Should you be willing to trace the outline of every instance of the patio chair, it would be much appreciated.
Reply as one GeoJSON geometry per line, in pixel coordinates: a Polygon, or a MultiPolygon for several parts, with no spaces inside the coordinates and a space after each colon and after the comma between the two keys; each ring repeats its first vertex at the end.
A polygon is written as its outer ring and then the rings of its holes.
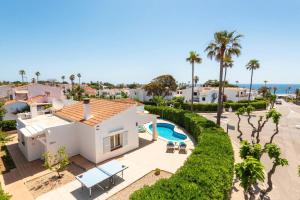
{"type": "Polygon", "coordinates": [[[178,149],[180,150],[178,151],[186,152],[186,150],[187,146],[185,142],[180,142],[179,145],[178,149]]]}
{"type": "Polygon", "coordinates": [[[167,146],[167,151],[172,151],[173,153],[175,149],[175,145],[172,141],[168,141],[167,146]]]}

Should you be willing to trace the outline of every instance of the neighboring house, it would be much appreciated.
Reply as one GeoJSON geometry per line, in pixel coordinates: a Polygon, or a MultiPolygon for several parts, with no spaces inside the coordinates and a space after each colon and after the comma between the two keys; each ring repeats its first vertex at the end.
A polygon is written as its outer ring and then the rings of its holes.
{"type": "Polygon", "coordinates": [[[100,99],[85,99],[84,102],[80,102],[63,108],[52,115],[31,115],[29,119],[21,115],[17,120],[19,143],[19,147],[27,159],[31,161],[41,158],[42,154],[46,151],[53,153],[57,151],[60,146],[65,146],[69,156],[80,154],[93,163],[97,163],[125,153],[139,147],[138,128],[139,124],[148,122],[155,119],[151,116],[140,115],[141,106],[130,100],[118,101],[100,99]]]}
{"type": "Polygon", "coordinates": [[[12,90],[12,86],[8,85],[2,85],[4,86],[0,86],[0,102],[4,102],[8,100],[12,100],[13,99],[12,90]]]}
{"type": "Polygon", "coordinates": [[[98,94],[97,90],[87,85],[85,85],[84,87],[83,85],[84,94],[92,96],[96,96],[98,94]]]}
{"type": "Polygon", "coordinates": [[[6,115],[5,115],[4,119],[14,119],[16,118],[15,114],[31,108],[33,106],[37,107],[37,111],[40,111],[44,106],[48,104],[52,104],[55,101],[59,100],[63,101],[65,98],[62,87],[52,86],[33,83],[33,84],[24,85],[24,86],[15,87],[11,87],[9,92],[10,100],[6,101],[5,103],[5,107],[7,111],[6,115]]]}
{"type": "MultiPolygon", "coordinates": [[[[218,93],[219,89],[216,87],[195,87],[194,90],[194,102],[205,103],[216,103],[218,100],[218,93]]],[[[224,90],[224,94],[226,102],[227,101],[232,101],[236,102],[242,100],[248,100],[249,90],[245,88],[227,87],[224,90]]],[[[175,96],[179,97],[180,96],[184,97],[186,102],[191,102],[192,88],[188,88],[181,90],[177,90],[175,96]]],[[[252,90],[252,94],[250,98],[252,101],[256,96],[256,92],[252,90]]]]}
{"type": "MultiPolygon", "coordinates": [[[[129,89],[129,97],[133,99],[135,99],[141,102],[151,102],[153,98],[153,96],[151,95],[149,95],[148,96],[147,91],[142,88],[138,88],[134,89],[129,89]]],[[[172,94],[168,96],[165,97],[166,100],[171,100],[176,93],[172,92],[172,94]]]]}

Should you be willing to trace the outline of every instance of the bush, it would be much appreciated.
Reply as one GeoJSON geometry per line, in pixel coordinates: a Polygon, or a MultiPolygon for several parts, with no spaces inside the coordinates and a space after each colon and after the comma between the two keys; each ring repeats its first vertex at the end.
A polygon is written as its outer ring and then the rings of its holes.
{"type": "Polygon", "coordinates": [[[160,175],[161,170],[158,168],[156,168],[154,173],[156,176],[160,175]]]}
{"type": "MultiPolygon", "coordinates": [[[[251,105],[256,110],[265,110],[267,106],[267,102],[265,101],[251,101],[249,105],[251,105]]],[[[242,107],[247,107],[248,105],[248,103],[226,103],[225,102],[224,107],[227,109],[231,107],[233,111],[235,111],[242,107]]]]}
{"type": "Polygon", "coordinates": [[[10,200],[12,196],[7,193],[2,189],[2,188],[0,184],[0,200],[10,200]]]}
{"type": "MultiPolygon", "coordinates": [[[[194,103],[194,111],[199,112],[217,112],[218,104],[216,103],[194,103]]],[[[230,106],[234,111],[242,107],[246,107],[248,106],[248,102],[244,102],[245,101],[241,102],[226,102],[225,101],[224,106],[227,110],[230,106]]],[[[266,109],[267,105],[267,102],[265,101],[251,101],[250,104],[251,105],[257,110],[261,110],[266,109]]],[[[182,107],[185,110],[191,110],[191,103],[184,103],[182,107]]]]}
{"type": "Polygon", "coordinates": [[[4,121],[0,121],[0,129],[2,129],[2,131],[7,131],[16,130],[16,121],[14,120],[6,120],[4,121]]]}
{"type": "Polygon", "coordinates": [[[160,115],[164,118],[182,126],[196,139],[198,143],[194,150],[182,167],[177,170],[177,172],[168,179],[162,179],[151,186],[147,186],[133,193],[130,198],[132,200],[164,199],[229,199],[232,184],[234,163],[233,151],[229,137],[223,130],[214,123],[199,115],[191,112],[167,107],[145,106],[145,109],[152,113],[160,115]]]}

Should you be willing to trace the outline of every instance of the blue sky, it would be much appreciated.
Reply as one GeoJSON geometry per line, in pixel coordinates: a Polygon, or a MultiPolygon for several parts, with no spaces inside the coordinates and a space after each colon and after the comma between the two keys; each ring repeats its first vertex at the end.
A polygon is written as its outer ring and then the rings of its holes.
{"type": "Polygon", "coordinates": [[[194,1],[186,0],[150,0],[146,1],[134,0],[97,0],[93,1],[73,0],[51,0],[47,1],[1,0],[0,5],[0,80],[21,80],[17,72],[21,69],[25,69],[29,81],[37,70],[41,72],[41,79],[60,78],[62,74],[68,76],[73,73],[81,73],[84,81],[107,81],[115,83],[122,83],[137,82],[146,83],[156,76],[162,74],[171,74],[180,82],[188,82],[191,78],[191,67],[185,60],[190,50],[196,50],[203,59],[203,63],[196,66],[196,73],[200,78],[200,82],[210,79],[218,79],[218,64],[214,61],[209,60],[203,50],[212,39],[214,32],[222,30],[235,30],[245,36],[241,42],[243,47],[241,56],[235,59],[235,66],[228,73],[229,80],[233,82],[238,79],[241,83],[249,83],[250,73],[245,69],[245,65],[249,59],[255,58],[261,61],[261,68],[254,75],[254,82],[262,82],[267,79],[270,83],[299,83],[300,31],[300,1],[258,0],[247,1],[237,0],[194,1]]]}

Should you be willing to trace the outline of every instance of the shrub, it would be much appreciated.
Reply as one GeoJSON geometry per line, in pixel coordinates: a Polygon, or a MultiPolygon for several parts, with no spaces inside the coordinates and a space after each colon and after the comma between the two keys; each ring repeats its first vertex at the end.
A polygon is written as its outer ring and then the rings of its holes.
{"type": "Polygon", "coordinates": [[[233,151],[229,137],[223,130],[214,123],[199,115],[188,111],[166,107],[145,106],[145,109],[152,113],[157,114],[168,120],[172,121],[182,126],[196,139],[198,143],[193,152],[186,161],[183,166],[178,169],[175,174],[168,179],[164,179],[160,180],[151,186],[147,186],[133,193],[130,198],[131,200],[166,199],[229,199],[231,187],[232,186],[234,162],[233,151]]]}
{"type": "Polygon", "coordinates": [[[0,121],[0,129],[3,131],[7,131],[16,130],[16,121],[14,120],[7,120],[3,121],[0,121]]]}
{"type": "MultiPolygon", "coordinates": [[[[249,105],[251,105],[256,110],[262,110],[266,109],[267,106],[267,102],[265,101],[251,101],[249,105]]],[[[231,107],[233,111],[235,111],[242,107],[247,107],[248,105],[248,103],[226,103],[225,102],[224,107],[227,109],[231,107]]]]}
{"type": "Polygon", "coordinates": [[[156,176],[160,175],[161,170],[158,168],[156,168],[154,173],[156,176]]]}
{"type": "MultiPolygon", "coordinates": [[[[194,103],[194,111],[199,112],[217,112],[218,104],[216,103],[194,103]]],[[[241,107],[246,107],[248,106],[248,102],[244,102],[245,101],[241,102],[226,102],[225,101],[224,106],[227,110],[230,107],[235,111],[241,107]]],[[[250,104],[251,105],[257,110],[261,110],[266,109],[267,105],[267,102],[265,101],[251,101],[250,104]]],[[[191,110],[191,103],[184,103],[182,107],[185,110],[191,110]]]]}
{"type": "Polygon", "coordinates": [[[2,189],[2,188],[0,184],[0,200],[10,200],[12,196],[7,193],[2,189]]]}

